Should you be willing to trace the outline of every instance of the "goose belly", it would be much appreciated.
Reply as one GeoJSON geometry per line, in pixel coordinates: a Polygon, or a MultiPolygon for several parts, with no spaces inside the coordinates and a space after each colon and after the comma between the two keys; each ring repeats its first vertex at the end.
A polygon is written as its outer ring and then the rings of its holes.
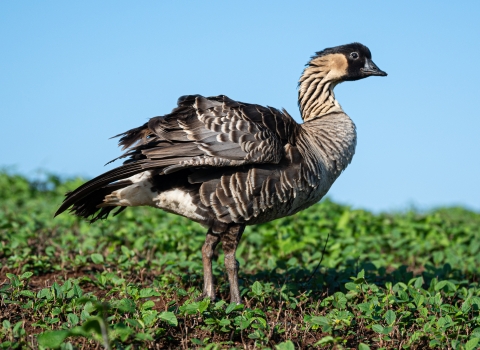
{"type": "Polygon", "coordinates": [[[153,199],[154,206],[163,210],[186,217],[194,221],[202,223],[205,219],[203,216],[198,213],[198,206],[194,203],[193,197],[191,193],[181,188],[176,188],[168,190],[156,194],[156,195],[153,199]]]}
{"type": "Polygon", "coordinates": [[[126,179],[131,184],[113,192],[105,198],[104,203],[111,206],[149,206],[159,208],[169,212],[183,216],[198,222],[202,222],[205,218],[197,213],[197,206],[194,202],[191,193],[181,188],[173,188],[159,192],[155,188],[152,182],[152,175],[149,170],[126,179]]]}

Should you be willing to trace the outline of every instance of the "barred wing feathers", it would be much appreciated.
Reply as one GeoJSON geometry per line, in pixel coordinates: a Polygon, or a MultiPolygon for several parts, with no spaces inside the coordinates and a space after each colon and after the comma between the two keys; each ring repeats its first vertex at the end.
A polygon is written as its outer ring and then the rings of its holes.
{"type": "Polygon", "coordinates": [[[251,164],[278,164],[285,155],[284,146],[288,143],[295,143],[294,136],[298,124],[286,113],[273,108],[233,101],[224,95],[206,98],[199,95],[182,96],[178,101],[178,106],[168,115],[152,118],[146,124],[116,136],[121,136],[119,144],[126,152],[118,158],[126,158],[124,165],[96,177],[74,191],[69,193],[56,214],[56,216],[92,192],[109,185],[115,181],[121,180],[147,170],[155,170],[158,175],[169,174],[182,169],[189,168],[236,167],[251,164]]]}

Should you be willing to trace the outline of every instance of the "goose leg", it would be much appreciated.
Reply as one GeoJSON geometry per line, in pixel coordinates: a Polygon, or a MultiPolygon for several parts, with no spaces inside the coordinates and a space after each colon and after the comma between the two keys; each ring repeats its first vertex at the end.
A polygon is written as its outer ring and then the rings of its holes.
{"type": "Polygon", "coordinates": [[[210,229],[206,236],[205,242],[202,248],[202,257],[204,273],[204,283],[203,292],[200,298],[202,299],[208,297],[213,301],[215,298],[215,289],[213,277],[212,264],[212,258],[214,254],[215,247],[216,247],[220,240],[220,236],[212,233],[210,229]]]}
{"type": "Polygon", "coordinates": [[[231,297],[230,302],[233,303],[241,304],[241,300],[240,295],[238,281],[238,274],[239,264],[235,257],[236,250],[239,242],[246,226],[242,225],[235,225],[230,227],[229,227],[227,231],[221,235],[222,246],[225,256],[225,266],[227,271],[230,287],[230,293],[231,297]]]}

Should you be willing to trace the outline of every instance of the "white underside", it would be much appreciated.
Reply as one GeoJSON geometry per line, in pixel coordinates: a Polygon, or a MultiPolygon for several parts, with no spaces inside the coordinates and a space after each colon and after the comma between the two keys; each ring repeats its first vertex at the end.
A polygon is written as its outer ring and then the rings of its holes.
{"type": "Polygon", "coordinates": [[[204,218],[195,212],[197,208],[192,200],[192,196],[188,193],[179,189],[173,189],[171,190],[162,192],[155,197],[153,199],[156,207],[190,218],[193,220],[200,220],[204,218]]]}
{"type": "Polygon", "coordinates": [[[151,176],[151,171],[146,171],[128,178],[133,183],[126,187],[113,192],[109,195],[105,197],[104,202],[102,206],[151,206],[184,216],[196,221],[205,219],[196,212],[197,206],[193,203],[191,194],[180,189],[173,189],[159,193],[152,190],[153,185],[149,180],[151,176]]]}

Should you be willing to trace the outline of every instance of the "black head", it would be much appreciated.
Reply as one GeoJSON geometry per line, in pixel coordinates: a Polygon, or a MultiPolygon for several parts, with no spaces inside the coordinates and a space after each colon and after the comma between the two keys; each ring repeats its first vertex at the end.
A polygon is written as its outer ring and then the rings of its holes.
{"type": "Polygon", "coordinates": [[[342,75],[340,80],[345,81],[350,81],[357,80],[371,76],[387,76],[387,73],[379,69],[373,62],[370,50],[365,46],[359,43],[354,43],[330,48],[317,52],[310,62],[314,62],[318,59],[330,57],[339,57],[338,54],[342,54],[347,61],[335,63],[335,66],[342,69],[342,75]]]}

